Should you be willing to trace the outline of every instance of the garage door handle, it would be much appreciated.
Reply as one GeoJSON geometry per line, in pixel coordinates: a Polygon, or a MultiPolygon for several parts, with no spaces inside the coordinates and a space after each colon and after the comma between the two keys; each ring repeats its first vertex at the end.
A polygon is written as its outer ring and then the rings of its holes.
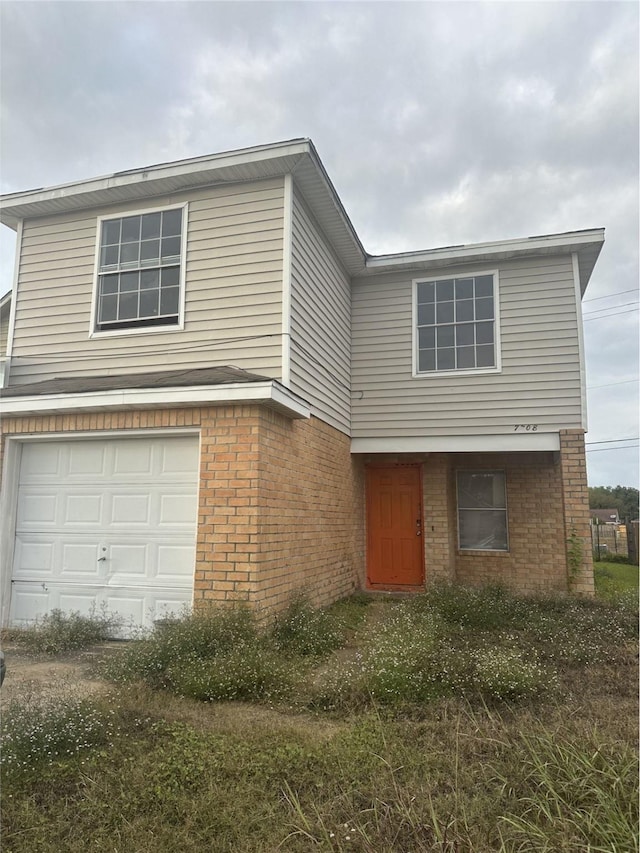
{"type": "Polygon", "coordinates": [[[105,561],[106,561],[107,558],[105,556],[101,556],[103,557],[98,558],[98,562],[105,561]]]}

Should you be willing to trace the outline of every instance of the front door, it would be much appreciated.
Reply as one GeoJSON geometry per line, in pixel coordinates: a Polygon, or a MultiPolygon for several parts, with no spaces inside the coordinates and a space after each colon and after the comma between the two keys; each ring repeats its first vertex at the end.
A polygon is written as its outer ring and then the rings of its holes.
{"type": "Polygon", "coordinates": [[[397,588],[422,586],[424,580],[423,561],[420,465],[367,467],[367,584],[372,587],[397,588]]]}

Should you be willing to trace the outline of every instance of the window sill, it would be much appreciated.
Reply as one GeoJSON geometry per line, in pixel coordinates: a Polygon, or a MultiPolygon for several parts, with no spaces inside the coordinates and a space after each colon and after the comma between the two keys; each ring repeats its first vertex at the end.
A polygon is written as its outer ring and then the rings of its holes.
{"type": "Polygon", "coordinates": [[[109,338],[145,334],[176,332],[184,330],[184,322],[178,324],[151,326],[134,327],[109,331],[105,330],[95,331],[90,332],[89,339],[109,338]]]}
{"type": "Polygon", "coordinates": [[[494,367],[492,368],[480,368],[465,370],[435,371],[431,372],[412,372],[412,378],[417,379],[430,379],[434,378],[439,379],[450,379],[453,377],[465,377],[477,375],[483,375],[498,374],[502,373],[502,367],[494,367]]]}
{"type": "Polygon", "coordinates": [[[463,549],[457,548],[457,556],[478,556],[487,555],[507,557],[511,555],[509,550],[487,549],[463,549]]]}

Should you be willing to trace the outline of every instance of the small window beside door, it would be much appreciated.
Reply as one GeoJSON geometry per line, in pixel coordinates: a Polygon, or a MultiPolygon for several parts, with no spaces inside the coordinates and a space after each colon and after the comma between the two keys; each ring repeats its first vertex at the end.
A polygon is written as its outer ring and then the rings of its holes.
{"type": "Polygon", "coordinates": [[[508,551],[508,528],[505,473],[501,471],[457,471],[457,500],[459,548],[463,550],[508,551]]]}

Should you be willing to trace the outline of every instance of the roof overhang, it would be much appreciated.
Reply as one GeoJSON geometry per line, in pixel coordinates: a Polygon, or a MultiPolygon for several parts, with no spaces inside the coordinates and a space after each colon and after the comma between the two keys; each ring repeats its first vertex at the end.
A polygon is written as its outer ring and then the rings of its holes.
{"type": "Polygon", "coordinates": [[[604,243],[604,228],[592,229],[510,240],[453,246],[422,251],[383,255],[368,258],[364,275],[372,275],[399,271],[434,272],[455,265],[482,264],[527,257],[535,257],[576,253],[578,258],[581,292],[584,293],[597,259],[604,243]]]}
{"type": "Polygon", "coordinates": [[[0,222],[15,230],[22,219],[66,213],[90,208],[146,199],[200,187],[265,179],[292,174],[304,198],[348,271],[353,274],[363,269],[366,254],[343,206],[310,139],[296,139],[287,141],[139,168],[92,179],[55,186],[8,194],[0,197],[0,222]]]}
{"type": "Polygon", "coordinates": [[[0,402],[0,412],[2,416],[19,415],[35,415],[48,413],[103,412],[161,408],[165,409],[195,406],[260,404],[277,411],[291,419],[306,419],[311,417],[311,410],[305,401],[274,380],[261,382],[213,385],[115,389],[74,393],[42,394],[3,396],[0,402]]]}

